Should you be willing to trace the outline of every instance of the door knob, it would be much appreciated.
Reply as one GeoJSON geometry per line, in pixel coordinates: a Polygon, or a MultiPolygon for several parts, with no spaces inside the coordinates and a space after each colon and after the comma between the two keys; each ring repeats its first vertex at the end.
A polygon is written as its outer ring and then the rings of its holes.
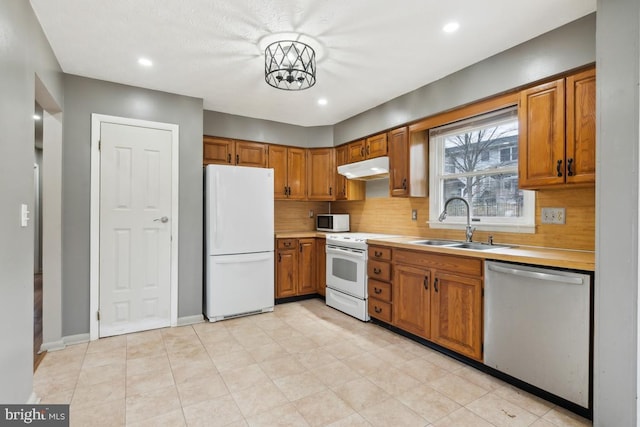
{"type": "Polygon", "coordinates": [[[156,222],[154,221],[159,221],[163,223],[167,223],[168,221],[169,220],[167,216],[162,216],[164,217],[154,219],[153,221],[156,222]]]}

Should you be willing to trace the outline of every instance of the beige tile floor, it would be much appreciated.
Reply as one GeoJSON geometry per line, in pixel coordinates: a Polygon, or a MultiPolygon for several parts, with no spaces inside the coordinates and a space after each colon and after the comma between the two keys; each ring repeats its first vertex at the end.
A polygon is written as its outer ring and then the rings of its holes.
{"type": "Polygon", "coordinates": [[[35,375],[34,388],[43,403],[71,403],[71,426],[383,426],[486,427],[517,426],[551,427],[566,426],[591,426],[590,422],[443,355],[373,324],[361,322],[325,306],[321,300],[308,300],[276,306],[275,312],[220,322],[157,330],[103,339],[47,354],[35,375]]]}

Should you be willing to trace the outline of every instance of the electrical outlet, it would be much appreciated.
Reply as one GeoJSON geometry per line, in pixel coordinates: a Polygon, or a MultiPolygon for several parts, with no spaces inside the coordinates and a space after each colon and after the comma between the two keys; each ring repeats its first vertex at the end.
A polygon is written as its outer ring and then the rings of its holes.
{"type": "Polygon", "coordinates": [[[565,224],[565,208],[542,208],[541,215],[541,222],[544,224],[565,224]]]}
{"type": "Polygon", "coordinates": [[[415,221],[417,220],[418,216],[417,210],[415,209],[413,209],[411,213],[411,219],[415,221]]]}
{"type": "Polygon", "coordinates": [[[314,212],[313,210],[309,210],[308,215],[309,218],[313,218],[314,216],[314,212]]]}

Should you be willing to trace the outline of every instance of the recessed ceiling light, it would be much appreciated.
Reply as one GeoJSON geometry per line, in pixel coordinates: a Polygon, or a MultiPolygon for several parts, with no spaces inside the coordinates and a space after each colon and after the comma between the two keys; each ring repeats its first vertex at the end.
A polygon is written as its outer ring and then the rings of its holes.
{"type": "Polygon", "coordinates": [[[33,117],[34,120],[39,121],[41,118],[41,116],[37,114],[34,114],[33,117]]]}
{"type": "Polygon", "coordinates": [[[139,58],[138,61],[139,65],[147,67],[151,67],[153,64],[154,63],[150,60],[146,58],[139,58]]]}
{"type": "Polygon", "coordinates": [[[458,30],[459,28],[459,23],[457,22],[448,22],[442,29],[443,31],[448,33],[452,33],[458,30]]]}
{"type": "Polygon", "coordinates": [[[327,99],[323,98],[319,98],[321,99],[317,99],[319,100],[317,101],[319,105],[323,105],[321,106],[327,105],[328,102],[327,99]]]}

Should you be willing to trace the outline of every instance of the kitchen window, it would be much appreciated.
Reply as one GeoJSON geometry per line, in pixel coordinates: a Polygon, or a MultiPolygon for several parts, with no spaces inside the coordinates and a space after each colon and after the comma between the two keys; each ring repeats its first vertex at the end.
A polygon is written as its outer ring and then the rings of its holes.
{"type": "Polygon", "coordinates": [[[518,127],[517,106],[503,109],[431,129],[429,134],[430,164],[430,218],[429,225],[434,228],[463,228],[466,224],[466,212],[464,204],[460,202],[452,202],[447,209],[447,218],[443,223],[437,220],[447,199],[454,196],[461,197],[468,201],[471,211],[472,226],[480,230],[522,232],[534,233],[535,229],[535,196],[533,192],[518,189],[518,127]]]}

